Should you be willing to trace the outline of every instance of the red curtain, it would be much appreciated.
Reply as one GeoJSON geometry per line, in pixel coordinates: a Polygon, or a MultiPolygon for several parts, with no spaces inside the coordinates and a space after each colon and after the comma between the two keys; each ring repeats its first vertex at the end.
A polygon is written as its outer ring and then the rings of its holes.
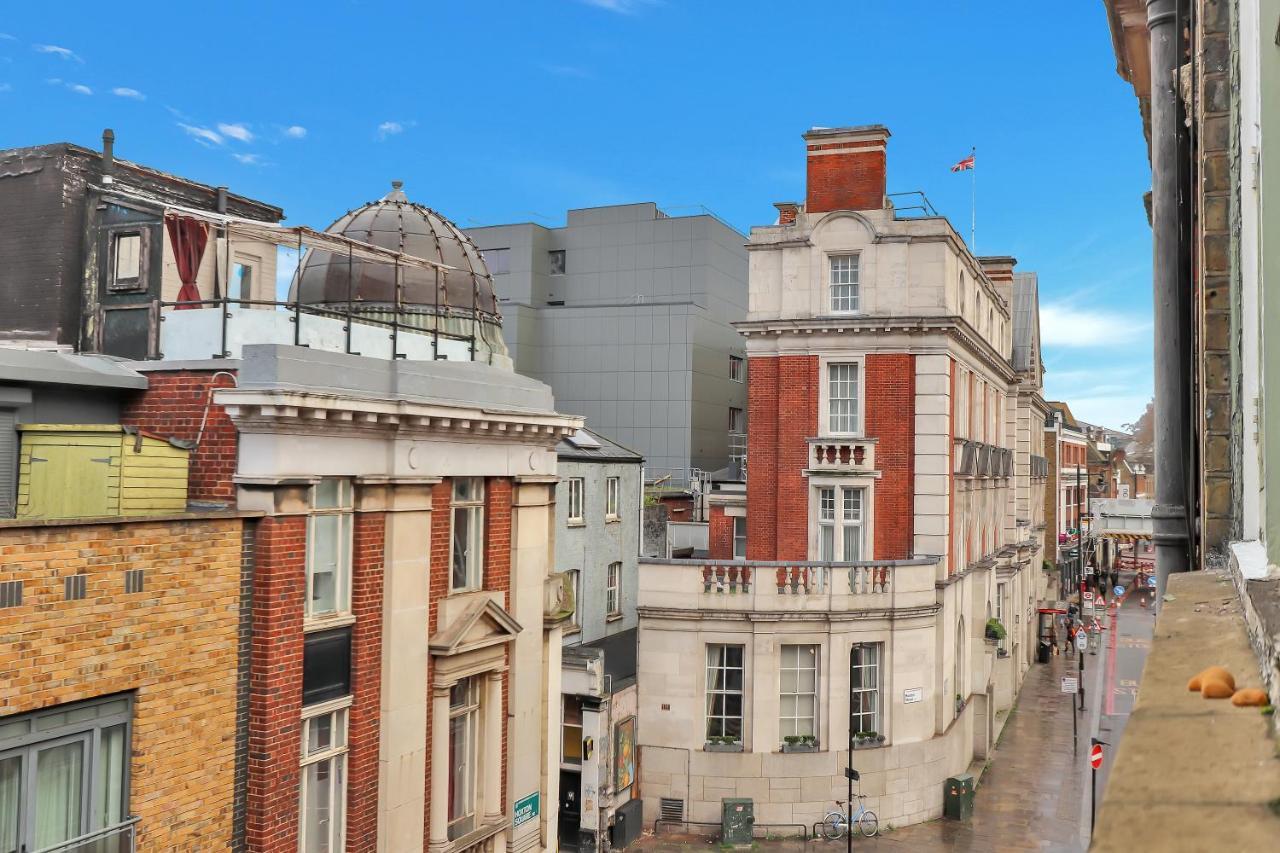
{"type": "MultiPolygon", "coordinates": [[[[197,302],[202,299],[196,282],[200,265],[208,240],[208,230],[204,223],[192,218],[173,215],[166,217],[166,226],[173,249],[180,279],[182,283],[177,298],[179,302],[197,302]]],[[[194,304],[185,305],[179,304],[176,309],[201,307],[194,304]]]]}

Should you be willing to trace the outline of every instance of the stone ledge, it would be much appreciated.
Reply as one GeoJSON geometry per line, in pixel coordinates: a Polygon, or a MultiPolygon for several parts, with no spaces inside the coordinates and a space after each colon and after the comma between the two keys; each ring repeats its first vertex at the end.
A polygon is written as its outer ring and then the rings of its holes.
{"type": "Polygon", "coordinates": [[[1162,850],[1179,851],[1270,849],[1280,835],[1280,817],[1270,806],[1280,800],[1280,758],[1269,735],[1271,721],[1256,708],[1236,708],[1227,700],[1207,700],[1185,688],[1187,680],[1207,666],[1222,665],[1233,671],[1241,687],[1259,687],[1258,664],[1247,638],[1239,600],[1229,577],[1223,573],[1198,572],[1170,577],[1168,589],[1174,600],[1163,603],[1146,663],[1136,704],[1118,749],[1112,748],[1114,766],[1099,813],[1092,851],[1162,850]]]}

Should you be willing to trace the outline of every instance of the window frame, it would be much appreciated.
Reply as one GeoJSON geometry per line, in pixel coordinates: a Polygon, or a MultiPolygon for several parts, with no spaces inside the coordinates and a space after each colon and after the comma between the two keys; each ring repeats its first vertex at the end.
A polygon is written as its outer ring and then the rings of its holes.
{"type": "Polygon", "coordinates": [[[450,521],[449,594],[475,591],[483,588],[486,558],[485,505],[487,494],[487,484],[484,477],[453,477],[450,487],[450,521]],[[469,516],[469,546],[465,552],[463,569],[464,581],[460,585],[455,583],[458,573],[456,542],[458,514],[461,510],[469,516]],[[479,485],[475,495],[468,498],[458,498],[458,485],[462,480],[479,485]]]}
{"type": "Polygon", "coordinates": [[[234,299],[242,301],[254,299],[253,289],[257,281],[258,275],[262,269],[262,258],[253,255],[243,254],[237,252],[232,260],[231,273],[228,277],[230,283],[236,284],[239,291],[234,299]],[[238,277],[236,273],[238,267],[243,267],[249,270],[250,274],[249,281],[249,293],[243,293],[244,287],[243,279],[238,277]]]}
{"type": "Polygon", "coordinates": [[[737,743],[744,743],[746,732],[746,687],[747,659],[746,645],[739,643],[709,643],[704,644],[704,729],[707,742],[713,737],[734,737],[724,733],[729,730],[728,722],[736,720],[738,725],[737,743]],[[739,715],[724,714],[724,702],[721,703],[722,714],[713,714],[712,699],[717,696],[727,698],[736,696],[739,701],[739,715]],[[726,678],[730,672],[739,672],[739,689],[713,688],[713,671],[723,673],[726,678]],[[727,654],[721,657],[726,663],[713,666],[711,655],[712,649],[738,650],[740,662],[738,666],[732,666],[727,663],[727,654]],[[719,723],[718,732],[713,732],[713,723],[717,719],[719,723]]]}
{"type": "Polygon", "coordinates": [[[151,230],[145,223],[132,223],[111,227],[107,233],[107,291],[112,292],[146,292],[149,287],[150,267],[149,269],[151,230]],[[134,277],[117,278],[117,268],[119,260],[118,242],[121,238],[138,237],[138,256],[137,273],[134,277]]]}
{"type": "Polygon", "coordinates": [[[746,359],[740,356],[731,354],[729,357],[730,363],[730,380],[736,382],[741,383],[745,382],[745,373],[746,359]]]}
{"type": "Polygon", "coordinates": [[[331,851],[345,850],[347,810],[346,805],[348,776],[347,759],[350,750],[349,735],[350,712],[352,696],[341,698],[304,707],[301,714],[299,780],[299,811],[298,815],[299,851],[306,851],[307,835],[306,809],[308,788],[307,773],[309,767],[323,763],[330,763],[330,772],[336,776],[336,782],[331,782],[329,807],[331,819],[336,806],[338,821],[330,826],[328,837],[331,851]],[[309,735],[312,725],[321,717],[329,717],[332,723],[330,745],[309,754],[309,735]]]}
{"type": "Polygon", "coordinates": [[[567,254],[565,249],[548,250],[548,276],[559,276],[567,274],[567,254]],[[557,265],[557,258],[559,262],[557,265]]]}
{"type": "Polygon", "coordinates": [[[510,247],[495,247],[487,249],[478,250],[490,274],[495,275],[510,274],[510,247]],[[503,264],[497,264],[493,262],[502,258],[503,264]]]}
{"type": "Polygon", "coordinates": [[[569,620],[569,625],[571,630],[579,630],[581,627],[581,584],[582,572],[577,569],[569,569],[565,571],[570,575],[570,582],[573,590],[574,598],[574,608],[569,620]]]}
{"type": "Polygon", "coordinates": [[[830,313],[836,315],[852,315],[861,313],[860,286],[861,268],[861,252],[856,251],[826,253],[826,304],[830,313]],[[836,262],[851,258],[852,263],[849,269],[838,271],[842,273],[850,273],[851,281],[836,281],[836,262]],[[836,292],[837,287],[849,287],[850,293],[838,296],[836,292]],[[846,307],[837,307],[840,301],[846,302],[846,307]]]}
{"type": "Polygon", "coordinates": [[[733,434],[741,434],[745,432],[745,410],[739,407],[730,406],[728,409],[728,433],[733,434]]]}
{"type": "Polygon", "coordinates": [[[605,502],[605,510],[604,515],[606,522],[621,521],[620,505],[621,478],[617,476],[606,477],[605,502]]]}
{"type": "Polygon", "coordinates": [[[584,733],[582,699],[578,694],[562,694],[561,752],[560,763],[562,767],[577,770],[581,769],[584,759],[582,754],[584,733]],[[570,731],[576,729],[578,756],[574,758],[568,754],[566,748],[570,731]],[[570,723],[570,707],[575,705],[577,709],[577,725],[570,723]]]}
{"type": "Polygon", "coordinates": [[[461,679],[450,687],[448,763],[449,761],[449,788],[446,793],[447,836],[451,842],[475,830],[479,795],[479,773],[482,756],[480,749],[480,734],[482,699],[482,691],[478,684],[481,676],[475,675],[461,679]],[[454,719],[465,718],[469,720],[466,730],[467,739],[464,745],[464,757],[469,763],[465,781],[468,812],[454,817],[453,787],[454,719]],[[458,705],[454,705],[453,690],[461,684],[467,684],[467,701],[458,705]]]}
{"type": "Polygon", "coordinates": [[[581,526],[585,524],[585,477],[570,477],[565,480],[567,485],[566,492],[566,508],[567,516],[566,521],[568,526],[581,526]]]}
{"type": "Polygon", "coordinates": [[[734,516],[732,519],[732,559],[746,559],[747,537],[747,520],[746,516],[734,516]],[[739,549],[739,541],[742,545],[739,549]]]}
{"type": "Polygon", "coordinates": [[[810,537],[813,559],[822,562],[863,562],[874,558],[871,554],[871,510],[873,499],[872,487],[869,483],[822,479],[811,483],[810,500],[810,537]],[[857,529],[859,554],[852,558],[845,553],[846,529],[857,529]],[[860,505],[857,509],[857,517],[850,517],[847,502],[850,492],[858,492],[860,505]],[[824,544],[827,530],[830,530],[830,551],[824,544]],[[826,515],[828,492],[830,499],[830,516],[826,515]]]}
{"type": "Polygon", "coordinates": [[[352,613],[350,600],[354,555],[354,485],[349,478],[328,477],[310,486],[308,495],[309,511],[306,524],[304,612],[304,628],[309,630],[313,625],[321,629],[336,620],[348,619],[352,613]],[[314,584],[316,564],[316,552],[319,541],[316,531],[318,518],[338,518],[337,545],[338,552],[334,565],[334,606],[332,611],[317,611],[314,607],[314,584]],[[322,484],[332,482],[338,485],[337,499],[334,506],[317,506],[317,496],[322,484]]]}
{"type": "Polygon", "coordinates": [[[622,613],[621,584],[623,562],[615,561],[606,566],[606,593],[605,600],[607,617],[620,617],[622,613]]]}
{"type": "Polygon", "coordinates": [[[130,820],[132,739],[135,698],[131,692],[100,697],[84,701],[66,703],[3,718],[0,725],[11,729],[21,723],[26,723],[26,732],[14,732],[0,740],[0,760],[17,759],[20,779],[17,808],[17,839],[20,849],[36,850],[35,824],[37,815],[36,788],[40,752],[74,743],[81,744],[79,823],[80,829],[72,838],[125,825],[130,820]],[[104,732],[123,726],[119,773],[119,817],[113,824],[102,821],[106,793],[101,787],[104,732]],[[41,721],[59,715],[65,715],[62,724],[40,728],[41,721]],[[121,709],[107,710],[111,705],[123,702],[121,709]],[[82,719],[67,720],[71,714],[80,714],[82,719]],[[94,712],[90,717],[84,714],[91,708],[94,712]]]}
{"type": "Polygon", "coordinates": [[[887,737],[887,733],[881,728],[884,720],[884,643],[880,642],[853,643],[849,650],[850,705],[848,712],[848,723],[853,733],[874,731],[887,737]],[[869,663],[860,660],[856,668],[864,673],[869,671],[874,673],[874,685],[870,687],[863,686],[855,687],[853,676],[855,667],[854,653],[871,650],[875,659],[869,663]],[[861,698],[868,695],[872,697],[872,711],[862,710],[861,698]],[[854,696],[859,697],[859,711],[853,711],[854,696]],[[868,717],[871,721],[871,727],[863,725],[868,717]],[[858,727],[854,727],[855,715],[859,720],[858,727]]]}
{"type": "Polygon", "coordinates": [[[821,437],[839,437],[858,438],[864,436],[865,426],[865,357],[820,357],[819,397],[820,411],[819,432],[821,437]],[[832,428],[831,403],[831,381],[832,367],[851,366],[856,368],[856,396],[854,411],[852,415],[855,422],[853,431],[837,431],[832,428]]]}
{"type": "Polygon", "coordinates": [[[821,652],[818,643],[784,643],[779,646],[779,737],[783,742],[787,736],[809,736],[817,739],[819,732],[820,665],[819,660],[821,652]],[[806,667],[798,665],[804,662],[803,651],[797,652],[797,665],[788,666],[787,650],[812,650],[812,667],[806,667]],[[798,704],[802,697],[808,697],[812,703],[812,713],[806,716],[799,713],[798,704]],[[804,673],[812,672],[812,690],[804,691],[801,679],[804,673]],[[788,715],[785,711],[787,697],[794,697],[797,703],[793,713],[788,715]],[[795,674],[796,688],[792,691],[787,690],[786,676],[789,672],[795,674]],[[801,721],[807,721],[809,731],[801,731],[801,721]],[[791,731],[788,730],[787,721],[791,721],[791,731]]]}

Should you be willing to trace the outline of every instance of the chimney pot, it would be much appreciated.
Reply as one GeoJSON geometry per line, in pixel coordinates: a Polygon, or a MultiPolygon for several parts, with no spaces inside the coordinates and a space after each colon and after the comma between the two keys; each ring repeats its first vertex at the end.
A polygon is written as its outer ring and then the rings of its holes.
{"type": "Polygon", "coordinates": [[[112,128],[107,128],[103,130],[102,141],[102,168],[105,183],[110,183],[112,174],[114,170],[114,144],[115,136],[112,128]]]}

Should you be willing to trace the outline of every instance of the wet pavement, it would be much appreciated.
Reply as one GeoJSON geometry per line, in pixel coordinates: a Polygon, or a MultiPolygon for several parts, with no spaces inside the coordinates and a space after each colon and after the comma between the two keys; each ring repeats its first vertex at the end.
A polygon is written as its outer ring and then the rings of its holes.
{"type": "MultiPolygon", "coordinates": [[[[995,753],[979,784],[972,821],[963,823],[941,820],[895,829],[873,839],[855,838],[853,848],[863,851],[1058,851],[1073,853],[1087,849],[1089,814],[1088,752],[1090,735],[1100,732],[1104,741],[1113,738],[1132,701],[1116,691],[1137,681],[1146,652],[1141,646],[1143,628],[1150,638],[1150,613],[1131,601],[1125,602],[1118,621],[1122,627],[1115,645],[1136,652],[1119,658],[1116,670],[1107,665],[1112,643],[1105,638],[1097,654],[1085,654],[1086,712],[1075,711],[1076,699],[1060,693],[1061,676],[1080,674],[1077,656],[1054,656],[1047,665],[1035,665],[1028,671],[1018,702],[1001,733],[995,753]],[[1106,710],[1110,691],[1112,728],[1098,713],[1106,710]],[[1076,717],[1076,750],[1073,755],[1073,713],[1076,717]]],[[[718,842],[665,836],[643,838],[638,844],[641,850],[660,852],[718,848],[718,842]]],[[[756,844],[761,850],[815,853],[843,851],[846,841],[760,841],[756,844]]],[[[1108,626],[1105,637],[1117,633],[1108,626]]]]}

